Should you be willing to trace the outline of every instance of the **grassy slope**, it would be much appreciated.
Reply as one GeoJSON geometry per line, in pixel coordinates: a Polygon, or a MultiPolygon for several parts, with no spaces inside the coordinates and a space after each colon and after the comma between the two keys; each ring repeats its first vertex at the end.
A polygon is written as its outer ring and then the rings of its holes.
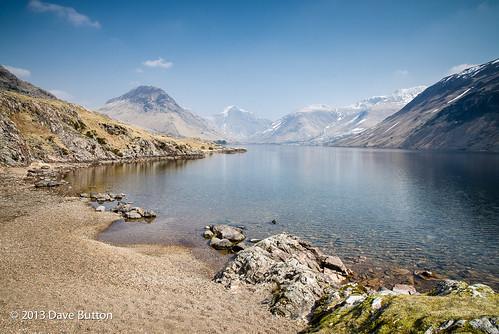
{"type": "MultiPolygon", "coordinates": [[[[415,295],[382,296],[375,294],[368,297],[365,301],[351,308],[342,308],[335,305],[323,305],[318,308],[312,321],[311,332],[330,333],[423,333],[431,326],[437,328],[447,320],[469,320],[489,316],[499,316],[499,295],[488,288],[484,288],[484,292],[481,297],[473,296],[468,290],[443,296],[415,295]],[[371,307],[373,300],[378,297],[382,298],[381,309],[375,310],[371,307]]],[[[461,333],[479,333],[468,325],[456,329],[452,332],[461,333]]]]}

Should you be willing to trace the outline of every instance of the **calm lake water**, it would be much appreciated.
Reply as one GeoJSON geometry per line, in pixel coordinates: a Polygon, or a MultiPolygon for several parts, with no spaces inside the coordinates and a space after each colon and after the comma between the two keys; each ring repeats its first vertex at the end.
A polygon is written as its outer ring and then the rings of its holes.
{"type": "Polygon", "coordinates": [[[185,161],[163,161],[105,166],[79,170],[67,178],[76,190],[125,192],[136,205],[154,209],[160,216],[151,224],[117,222],[99,236],[103,240],[114,243],[178,243],[190,245],[206,257],[222,257],[207,246],[201,235],[204,225],[221,222],[245,226],[248,238],[262,238],[281,231],[293,233],[345,259],[347,263],[353,264],[359,256],[366,257],[370,266],[416,269],[429,269],[452,278],[484,282],[499,288],[499,155],[474,153],[437,153],[412,151],[289,146],[248,146],[248,153],[231,155],[216,154],[201,160],[185,161]],[[277,226],[269,223],[272,219],[278,220],[277,226]]]}

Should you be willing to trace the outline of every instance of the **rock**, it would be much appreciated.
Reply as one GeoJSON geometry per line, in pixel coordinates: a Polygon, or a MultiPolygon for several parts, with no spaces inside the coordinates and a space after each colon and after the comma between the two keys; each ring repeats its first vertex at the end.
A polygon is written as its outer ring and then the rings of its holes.
{"type": "Polygon", "coordinates": [[[152,218],[157,217],[157,213],[156,215],[155,211],[151,210],[144,210],[143,217],[148,218],[152,218]]]}
{"type": "Polygon", "coordinates": [[[88,198],[91,196],[87,193],[81,193],[79,196],[82,198],[88,198]]]}
{"type": "Polygon", "coordinates": [[[203,233],[203,237],[206,239],[212,239],[214,237],[214,233],[210,230],[205,230],[203,233]]]}
{"type": "Polygon", "coordinates": [[[325,256],[322,260],[321,265],[322,267],[327,268],[340,273],[345,276],[348,276],[352,274],[352,271],[350,270],[345,266],[340,258],[336,256],[325,256]]]}
{"type": "Polygon", "coordinates": [[[126,194],[122,193],[118,194],[116,194],[115,197],[116,200],[121,200],[126,197],[126,194]]]}
{"type": "Polygon", "coordinates": [[[227,239],[233,242],[239,242],[245,239],[245,237],[241,229],[227,225],[217,224],[219,225],[213,225],[211,229],[214,234],[220,239],[227,239]]]}
{"type": "Polygon", "coordinates": [[[431,279],[435,277],[431,271],[425,270],[415,270],[414,272],[414,276],[418,277],[425,280],[431,279]]]}
{"type": "Polygon", "coordinates": [[[259,239],[253,238],[248,241],[252,243],[257,243],[261,241],[263,239],[259,239]]]}
{"type": "Polygon", "coordinates": [[[117,203],[119,204],[113,208],[112,211],[114,212],[125,213],[131,211],[132,208],[130,204],[121,203],[117,203]]]}
{"type": "Polygon", "coordinates": [[[144,212],[145,213],[143,208],[139,207],[133,207],[132,206],[131,211],[135,211],[136,212],[142,216],[144,216],[144,212]]]}
{"type": "Polygon", "coordinates": [[[132,210],[132,211],[127,212],[124,214],[126,218],[131,219],[139,219],[143,217],[136,211],[132,210]]]}
{"type": "Polygon", "coordinates": [[[392,289],[393,292],[397,294],[415,295],[417,292],[414,286],[410,285],[402,284],[395,284],[395,285],[392,289]]]}
{"type": "Polygon", "coordinates": [[[360,303],[366,299],[366,296],[364,295],[349,295],[345,300],[345,304],[348,306],[352,306],[360,303]]]}
{"type": "Polygon", "coordinates": [[[410,271],[404,268],[397,268],[393,270],[393,274],[394,273],[397,275],[403,276],[411,274],[410,273],[410,271]]]}
{"type": "Polygon", "coordinates": [[[226,249],[224,250],[231,249],[234,244],[229,240],[227,239],[220,239],[216,237],[213,237],[210,242],[210,246],[216,249],[221,250],[226,249]]]}
{"type": "Polygon", "coordinates": [[[277,224],[277,222],[274,218],[271,222],[273,224],[277,224]]]}
{"type": "Polygon", "coordinates": [[[105,212],[106,208],[103,206],[101,205],[95,208],[97,209],[94,209],[98,212],[105,212]]]}
{"type": "Polygon", "coordinates": [[[317,300],[323,296],[326,288],[331,289],[339,287],[339,283],[346,278],[341,272],[331,270],[325,272],[321,265],[327,256],[318,249],[294,236],[285,233],[281,233],[262,240],[254,245],[243,250],[216,275],[215,281],[222,284],[228,288],[236,287],[241,284],[255,285],[267,293],[272,293],[268,298],[270,311],[274,314],[295,319],[305,319],[309,315],[317,300]]]}
{"type": "Polygon", "coordinates": [[[491,322],[492,318],[490,319],[486,317],[482,317],[482,318],[470,320],[469,325],[474,329],[480,330],[484,333],[489,334],[499,334],[499,330],[497,326],[497,322],[496,321],[495,325],[491,322]]]}
{"type": "Polygon", "coordinates": [[[50,169],[50,166],[46,165],[44,165],[39,168],[46,170],[50,169]]]}
{"type": "Polygon", "coordinates": [[[206,230],[211,230],[211,226],[207,225],[203,228],[206,230]]]}
{"type": "Polygon", "coordinates": [[[236,253],[241,251],[249,247],[248,246],[246,243],[242,242],[239,243],[234,245],[233,246],[231,249],[233,252],[237,252],[236,253]]]}
{"type": "Polygon", "coordinates": [[[54,187],[59,186],[63,183],[61,182],[56,180],[44,179],[45,180],[41,180],[35,183],[35,187],[39,188],[42,187],[54,187]]]}
{"type": "Polygon", "coordinates": [[[381,309],[382,305],[382,299],[381,297],[377,297],[372,301],[371,306],[372,310],[377,310],[381,309]]]}

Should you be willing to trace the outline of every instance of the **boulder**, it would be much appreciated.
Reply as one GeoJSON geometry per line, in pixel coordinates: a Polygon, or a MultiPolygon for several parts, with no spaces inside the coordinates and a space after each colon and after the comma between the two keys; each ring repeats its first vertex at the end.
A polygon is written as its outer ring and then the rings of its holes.
{"type": "MultiPolygon", "coordinates": [[[[346,278],[348,270],[339,269],[339,271],[331,269],[324,270],[323,263],[327,256],[318,249],[294,236],[284,233],[265,238],[256,244],[243,250],[216,275],[215,281],[222,284],[228,288],[233,288],[242,284],[255,285],[270,293],[268,305],[272,313],[294,319],[304,319],[309,315],[317,300],[323,296],[326,288],[330,289],[336,287],[346,278]]],[[[340,264],[338,267],[343,268],[340,264]]]]}
{"type": "Polygon", "coordinates": [[[150,210],[144,210],[143,217],[146,218],[153,218],[157,216],[158,215],[154,212],[156,211],[150,210]]]}
{"type": "Polygon", "coordinates": [[[131,219],[138,219],[142,218],[142,214],[141,216],[137,211],[133,210],[132,210],[128,212],[127,212],[124,214],[126,218],[131,219]]]}
{"type": "Polygon", "coordinates": [[[221,250],[227,250],[232,248],[234,244],[229,240],[227,239],[220,239],[216,237],[213,237],[210,242],[210,246],[216,249],[221,250]]]}
{"type": "Polygon", "coordinates": [[[217,225],[213,225],[211,228],[212,232],[220,239],[227,239],[231,241],[232,242],[239,242],[245,239],[245,237],[242,231],[242,229],[235,227],[234,227],[227,225],[219,224],[217,225]]]}

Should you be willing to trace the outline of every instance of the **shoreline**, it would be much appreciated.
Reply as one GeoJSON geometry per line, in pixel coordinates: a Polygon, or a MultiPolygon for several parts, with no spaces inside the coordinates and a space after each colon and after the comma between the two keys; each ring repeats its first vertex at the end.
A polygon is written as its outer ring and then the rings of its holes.
{"type": "Polygon", "coordinates": [[[17,333],[23,330],[43,332],[65,331],[120,332],[174,332],[185,333],[200,332],[221,333],[233,328],[249,333],[284,333],[297,332],[303,328],[303,324],[283,318],[278,318],[269,313],[261,303],[261,296],[246,289],[229,291],[212,281],[214,270],[195,257],[187,247],[158,245],[138,245],[116,246],[95,240],[98,234],[119,217],[115,213],[97,213],[84,202],[77,198],[37,189],[27,184],[23,178],[28,168],[18,168],[1,169],[0,203],[2,207],[0,230],[0,279],[2,283],[0,294],[3,313],[0,317],[0,326],[7,333],[17,333]],[[20,320],[10,318],[10,312],[30,311],[75,312],[79,311],[113,313],[112,319],[97,321],[59,320],[20,320]]]}

